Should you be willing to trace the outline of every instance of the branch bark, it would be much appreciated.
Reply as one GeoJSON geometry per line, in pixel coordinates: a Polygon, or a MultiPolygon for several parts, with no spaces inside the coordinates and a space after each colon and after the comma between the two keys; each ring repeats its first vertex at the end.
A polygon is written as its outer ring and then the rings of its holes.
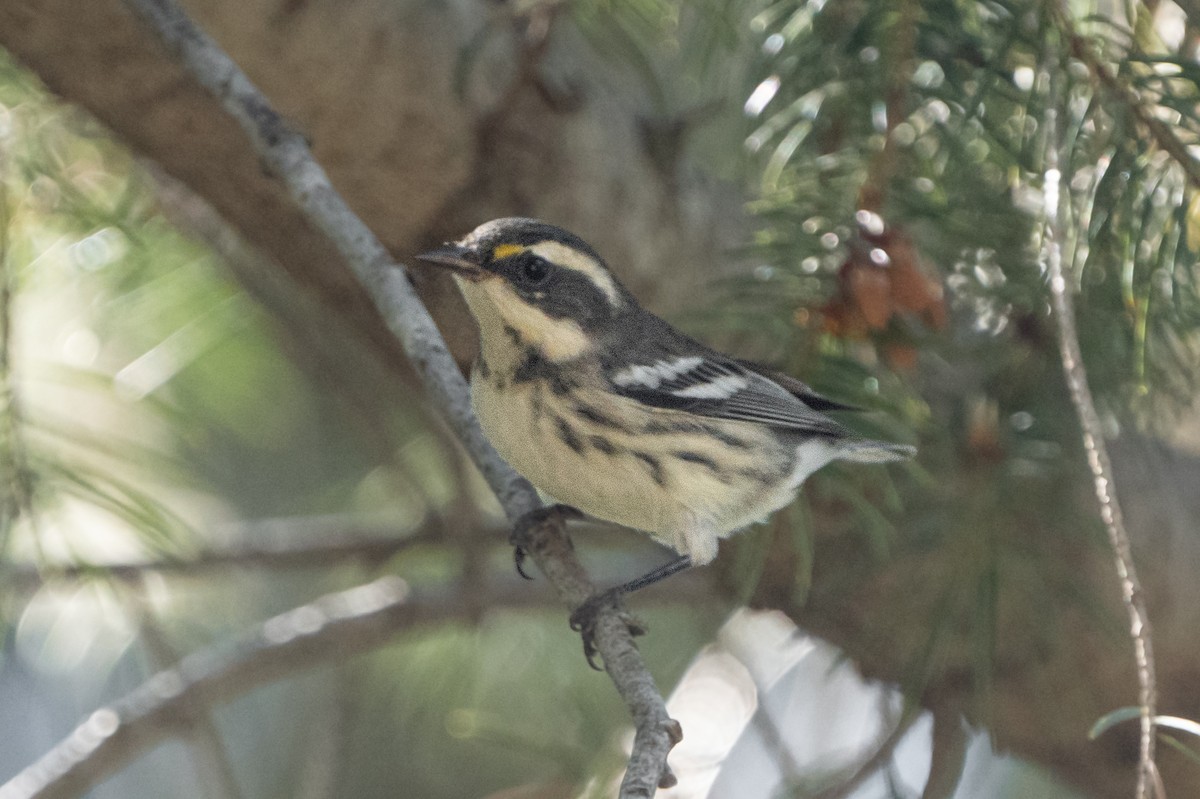
{"type": "MultiPolygon", "coordinates": [[[[432,518],[408,528],[395,525],[358,522],[338,516],[266,519],[236,525],[239,539],[260,543],[209,548],[179,559],[126,562],[11,566],[5,574],[6,584],[13,589],[29,591],[56,580],[71,581],[93,578],[126,581],[141,580],[149,573],[188,577],[200,577],[236,569],[282,570],[326,568],[351,561],[374,566],[410,548],[425,545],[448,545],[455,541],[455,534],[441,520],[432,518]]],[[[477,525],[469,534],[481,557],[504,540],[507,530],[500,524],[477,525]]],[[[582,529],[593,546],[615,545],[622,535],[620,531],[598,524],[586,524],[582,529]]]]}
{"type": "MultiPolygon", "coordinates": [[[[463,597],[461,588],[411,592],[403,579],[392,576],[323,597],[274,617],[233,642],[189,655],[174,667],[159,672],[130,694],[96,711],[49,752],[0,787],[0,799],[73,799],[168,737],[187,733],[212,708],[284,677],[330,661],[340,662],[355,654],[370,652],[417,625],[472,620],[479,605],[489,608],[545,607],[545,596],[511,573],[473,596],[463,597]]],[[[694,605],[713,595],[708,579],[697,571],[680,576],[666,591],[660,585],[648,588],[645,598],[694,605]]]]}
{"type": "MultiPolygon", "coordinates": [[[[407,276],[365,224],[345,204],[313,157],[304,138],[291,129],[233,61],[170,0],[126,0],[127,6],[152,27],[193,78],[210,91],[247,134],[266,168],[282,181],[292,199],[333,244],[373,299],[430,393],[500,501],[511,523],[541,505],[532,486],[508,467],[489,444],[471,410],[468,388],[425,306],[416,295],[407,276]]],[[[629,708],[637,726],[634,749],[621,791],[621,797],[650,797],[657,787],[675,783],[665,758],[678,738],[678,724],[668,717],[665,704],[619,613],[606,609],[597,620],[595,642],[611,679],[629,708]]],[[[574,555],[562,524],[541,525],[530,553],[567,605],[576,607],[595,591],[593,585],[574,555]]]]}
{"type": "Polygon", "coordinates": [[[328,520],[294,519],[258,522],[247,524],[246,539],[260,541],[271,535],[268,529],[277,527],[282,534],[276,537],[280,544],[263,543],[207,549],[186,558],[137,562],[12,567],[6,574],[8,585],[21,590],[32,590],[54,580],[75,580],[96,577],[125,581],[141,579],[150,572],[191,576],[242,568],[281,570],[286,569],[327,568],[332,564],[350,560],[368,563],[379,563],[413,546],[446,542],[446,532],[437,520],[428,520],[406,531],[394,525],[361,525],[341,519],[328,520]],[[323,531],[318,535],[311,535],[315,530],[323,531]]]}
{"type": "Polygon", "coordinates": [[[855,793],[859,787],[892,761],[897,747],[920,716],[918,712],[908,710],[895,721],[891,729],[881,736],[871,753],[856,766],[844,779],[815,795],[812,799],[846,799],[855,793]]]}
{"type": "Polygon", "coordinates": [[[1060,187],[1062,175],[1059,169],[1056,107],[1051,103],[1046,114],[1045,169],[1042,189],[1044,198],[1044,218],[1042,256],[1049,282],[1053,310],[1056,317],[1059,349],[1069,391],[1081,425],[1083,440],[1101,518],[1107,532],[1129,624],[1137,672],[1140,715],[1139,759],[1136,794],[1139,799],[1165,799],[1157,789],[1158,771],[1155,761],[1156,670],[1151,638],[1150,621],[1123,514],[1115,492],[1114,471],[1105,440],[1103,425],[1095,406],[1081,352],[1072,299],[1062,264],[1062,244],[1064,237],[1059,214],[1060,187]]]}
{"type": "Polygon", "coordinates": [[[933,708],[932,750],[929,775],[920,799],[952,799],[958,788],[963,773],[969,742],[968,730],[957,707],[938,707],[933,708]]]}
{"type": "MultiPolygon", "coordinates": [[[[164,738],[188,731],[205,710],[287,675],[322,662],[372,650],[402,630],[420,623],[436,623],[465,616],[467,605],[446,594],[414,595],[402,579],[390,575],[368,584],[326,596],[270,619],[234,643],[189,655],[176,666],[159,672],[133,692],[110,705],[96,710],[55,748],[0,787],[0,799],[68,799],[79,796],[141,752],[161,742],[164,738]]],[[[528,604],[538,599],[530,590],[521,591],[513,578],[507,591],[493,591],[486,601],[495,606],[528,604]]]]}

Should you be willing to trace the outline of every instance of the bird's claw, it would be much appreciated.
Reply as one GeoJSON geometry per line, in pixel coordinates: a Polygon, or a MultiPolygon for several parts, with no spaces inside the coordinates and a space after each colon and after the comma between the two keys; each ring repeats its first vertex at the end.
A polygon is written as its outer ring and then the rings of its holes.
{"type": "Polygon", "coordinates": [[[535,579],[524,570],[524,563],[527,557],[527,553],[524,547],[518,544],[513,544],[514,565],[516,570],[520,577],[526,580],[532,580],[535,579]]]}
{"type": "Polygon", "coordinates": [[[620,619],[624,622],[631,636],[639,636],[646,633],[646,628],[640,621],[621,606],[620,600],[624,592],[618,587],[593,595],[571,613],[569,620],[571,629],[580,633],[585,657],[592,668],[598,671],[604,670],[596,663],[596,656],[599,652],[595,645],[596,625],[599,614],[609,608],[616,610],[620,619]]]}
{"type": "Polygon", "coordinates": [[[514,563],[517,573],[526,580],[535,579],[525,571],[524,566],[528,553],[528,546],[531,534],[535,529],[552,520],[566,521],[572,519],[584,518],[582,512],[571,506],[560,504],[556,504],[533,509],[517,520],[509,537],[510,544],[514,547],[514,563]]]}

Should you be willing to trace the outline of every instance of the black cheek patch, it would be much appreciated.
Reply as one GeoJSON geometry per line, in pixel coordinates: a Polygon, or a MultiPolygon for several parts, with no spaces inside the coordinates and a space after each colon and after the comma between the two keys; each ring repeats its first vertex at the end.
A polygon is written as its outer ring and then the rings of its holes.
{"type": "Polygon", "coordinates": [[[604,320],[610,317],[613,309],[609,299],[588,277],[574,270],[560,267],[552,267],[553,271],[548,279],[534,286],[523,286],[517,278],[512,280],[512,287],[524,300],[554,319],[568,319],[576,322],[585,330],[593,330],[604,320]]]}

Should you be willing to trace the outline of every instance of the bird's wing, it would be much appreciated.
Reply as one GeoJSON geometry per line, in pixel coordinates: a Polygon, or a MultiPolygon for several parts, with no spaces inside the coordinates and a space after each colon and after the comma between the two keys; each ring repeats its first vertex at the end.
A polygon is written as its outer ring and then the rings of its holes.
{"type": "Polygon", "coordinates": [[[805,383],[789,375],[772,370],[760,364],[744,359],[736,359],[738,364],[748,370],[756,373],[776,383],[809,407],[818,411],[863,411],[861,407],[833,400],[817,392],[805,383]]]}
{"type": "Polygon", "coordinates": [[[649,350],[644,341],[636,350],[644,357],[605,369],[606,377],[616,392],[649,406],[716,418],[753,422],[776,427],[839,437],[851,435],[847,429],[821,413],[804,400],[808,397],[828,408],[843,407],[822,398],[798,380],[791,380],[796,385],[784,385],[769,376],[769,372],[749,368],[746,364],[719,354],[680,336],[677,340],[649,350]]]}

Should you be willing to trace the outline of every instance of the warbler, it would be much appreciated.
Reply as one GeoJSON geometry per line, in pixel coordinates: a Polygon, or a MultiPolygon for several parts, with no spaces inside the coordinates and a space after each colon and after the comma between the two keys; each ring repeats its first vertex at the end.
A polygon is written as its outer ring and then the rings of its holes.
{"type": "Polygon", "coordinates": [[[501,456],[543,493],[594,517],[646,532],[681,555],[678,560],[622,587],[628,591],[684,567],[709,563],[717,554],[719,541],[791,502],[806,477],[834,459],[877,464],[912,457],[914,447],[861,438],[821,412],[850,408],[820,395],[797,379],[711,349],[640,306],[596,252],[578,236],[547,223],[527,218],[502,218],[485,223],[460,240],[417,256],[420,260],[449,268],[479,328],[480,350],[471,374],[472,402],[483,429],[501,456]]]}

